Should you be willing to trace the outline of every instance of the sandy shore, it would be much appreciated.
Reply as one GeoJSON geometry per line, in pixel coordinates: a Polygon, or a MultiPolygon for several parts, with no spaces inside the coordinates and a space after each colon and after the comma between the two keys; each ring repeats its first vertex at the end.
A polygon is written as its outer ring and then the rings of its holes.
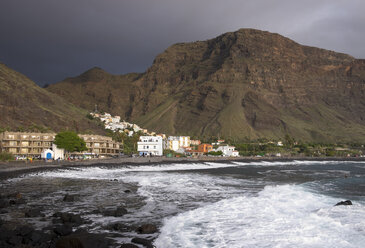
{"type": "Polygon", "coordinates": [[[205,157],[191,158],[192,157],[181,158],[151,157],[128,157],[114,158],[98,159],[79,161],[56,161],[50,162],[40,161],[28,162],[22,161],[0,162],[0,180],[17,176],[23,174],[46,170],[50,170],[67,168],[82,167],[107,166],[122,165],[164,164],[175,163],[214,162],[225,162],[238,161],[242,162],[265,161],[280,161],[303,160],[311,160],[322,161],[327,160],[356,161],[365,161],[365,158],[352,158],[344,157],[346,158],[330,157],[234,157],[205,157]]]}

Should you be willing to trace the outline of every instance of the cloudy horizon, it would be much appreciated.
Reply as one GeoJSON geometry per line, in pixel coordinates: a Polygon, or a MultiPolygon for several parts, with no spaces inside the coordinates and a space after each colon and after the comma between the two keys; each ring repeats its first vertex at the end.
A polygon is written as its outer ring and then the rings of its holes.
{"type": "Polygon", "coordinates": [[[365,17],[362,12],[365,8],[365,2],[360,0],[309,0],[305,1],[289,0],[228,0],[224,1],[212,0],[153,0],[106,0],[102,1],[92,0],[66,0],[62,1],[52,0],[3,0],[0,10],[0,30],[2,34],[0,41],[0,61],[29,77],[40,85],[58,82],[67,77],[78,75],[96,65],[113,74],[123,74],[131,72],[144,72],[151,64],[156,55],[175,43],[210,39],[227,32],[235,31],[241,28],[253,28],[281,34],[301,44],[323,48],[349,54],[357,58],[365,58],[365,48],[362,43],[365,37],[365,17]]]}

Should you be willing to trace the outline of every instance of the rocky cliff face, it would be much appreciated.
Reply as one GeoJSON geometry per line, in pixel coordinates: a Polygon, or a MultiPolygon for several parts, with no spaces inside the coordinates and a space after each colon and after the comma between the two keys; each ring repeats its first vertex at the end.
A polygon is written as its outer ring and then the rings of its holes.
{"type": "Polygon", "coordinates": [[[138,123],[145,127],[170,134],[207,135],[217,135],[239,139],[247,138],[252,139],[262,137],[279,138],[288,133],[298,139],[324,141],[347,140],[365,140],[365,106],[364,94],[365,86],[365,61],[356,59],[347,55],[317,48],[304,46],[277,34],[249,29],[242,29],[236,32],[224,34],[212,40],[178,44],[171,46],[164,52],[157,56],[153,64],[145,73],[120,76],[110,75],[98,69],[93,69],[80,76],[50,86],[47,90],[61,95],[78,106],[90,108],[97,104],[103,109],[138,123]]]}
{"type": "Polygon", "coordinates": [[[75,130],[79,132],[83,132],[87,131],[101,134],[103,131],[96,123],[86,118],[87,111],[79,108],[69,103],[64,99],[59,96],[39,87],[35,83],[25,76],[11,69],[5,65],[0,63],[0,127],[15,130],[19,128],[26,130],[40,130],[45,129],[56,131],[69,129],[70,130],[75,130]]]}

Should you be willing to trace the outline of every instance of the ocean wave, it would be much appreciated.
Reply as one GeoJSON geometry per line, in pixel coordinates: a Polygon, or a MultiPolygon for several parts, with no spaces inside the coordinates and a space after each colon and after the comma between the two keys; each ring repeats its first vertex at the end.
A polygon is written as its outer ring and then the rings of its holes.
{"type": "Polygon", "coordinates": [[[364,217],[365,209],[363,205],[356,203],[352,206],[343,206],[333,207],[340,199],[330,197],[309,192],[304,187],[293,185],[284,185],[280,186],[268,186],[256,196],[245,196],[222,200],[218,202],[165,219],[160,236],[155,240],[155,245],[160,248],[180,247],[284,247],[362,247],[365,242],[365,221],[364,217]]]}

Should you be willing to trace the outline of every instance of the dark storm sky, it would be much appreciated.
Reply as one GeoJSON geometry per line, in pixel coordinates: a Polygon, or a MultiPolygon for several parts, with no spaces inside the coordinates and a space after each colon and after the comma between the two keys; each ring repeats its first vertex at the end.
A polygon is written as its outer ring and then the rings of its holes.
{"type": "Polygon", "coordinates": [[[41,85],[56,82],[70,76],[75,76],[94,66],[100,67],[111,73],[120,74],[131,72],[143,72],[151,65],[155,56],[174,43],[209,39],[230,31],[235,31],[240,28],[254,28],[279,33],[302,44],[315,46],[349,54],[357,58],[365,58],[365,0],[187,0],[0,0],[0,61],[12,68],[26,75],[41,85]]]}

